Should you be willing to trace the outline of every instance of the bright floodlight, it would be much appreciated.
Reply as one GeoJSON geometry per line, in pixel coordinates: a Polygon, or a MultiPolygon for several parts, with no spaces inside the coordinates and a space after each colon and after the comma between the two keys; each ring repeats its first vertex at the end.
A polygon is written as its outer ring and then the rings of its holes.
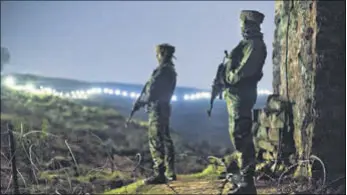
{"type": "Polygon", "coordinates": [[[112,90],[108,88],[104,88],[103,93],[108,94],[110,94],[110,90],[112,90]]]}
{"type": "Polygon", "coordinates": [[[211,94],[208,92],[202,92],[202,97],[205,98],[210,98],[211,94]]]}
{"type": "Polygon", "coordinates": [[[25,89],[29,91],[33,91],[35,88],[33,84],[29,83],[25,85],[25,89]]]}
{"type": "Polygon", "coordinates": [[[123,91],[122,94],[122,96],[128,96],[128,93],[125,91],[123,91]]]}
{"type": "Polygon", "coordinates": [[[9,86],[14,86],[15,84],[15,78],[11,76],[9,76],[5,78],[4,83],[5,85],[11,87],[9,86]]]}
{"type": "Polygon", "coordinates": [[[96,94],[98,92],[98,88],[93,88],[89,91],[91,91],[91,94],[96,94]]]}
{"type": "Polygon", "coordinates": [[[46,88],[47,93],[49,93],[49,94],[53,92],[53,89],[49,88],[46,88]]]}
{"type": "Polygon", "coordinates": [[[193,100],[197,99],[196,98],[196,96],[197,95],[194,94],[190,95],[190,99],[193,100]]]}
{"type": "Polygon", "coordinates": [[[95,92],[96,90],[96,93],[101,94],[102,93],[102,89],[100,88],[96,88],[95,92]]]}
{"type": "Polygon", "coordinates": [[[115,89],[115,94],[118,95],[122,94],[121,93],[121,91],[117,89],[116,91],[115,89]]]}
{"type": "Polygon", "coordinates": [[[92,94],[94,92],[90,89],[89,89],[85,92],[88,94],[92,94]]]}
{"type": "Polygon", "coordinates": [[[172,101],[177,101],[177,96],[175,95],[173,96],[172,97],[172,101]]]}
{"type": "Polygon", "coordinates": [[[268,95],[272,94],[272,92],[268,90],[258,90],[258,94],[261,95],[268,95]]]}
{"type": "Polygon", "coordinates": [[[131,92],[130,95],[131,98],[135,98],[136,97],[136,93],[135,92],[131,92]]]}
{"type": "Polygon", "coordinates": [[[201,93],[196,93],[195,95],[196,99],[200,99],[202,97],[201,93]]]}
{"type": "Polygon", "coordinates": [[[184,97],[184,100],[189,100],[190,99],[189,95],[184,95],[183,99],[184,97]]]}

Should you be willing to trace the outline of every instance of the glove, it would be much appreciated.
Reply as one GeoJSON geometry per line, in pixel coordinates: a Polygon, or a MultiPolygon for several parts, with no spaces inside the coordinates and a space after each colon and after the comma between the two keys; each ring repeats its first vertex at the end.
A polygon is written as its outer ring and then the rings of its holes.
{"type": "Polygon", "coordinates": [[[146,105],[145,108],[145,112],[148,113],[149,113],[150,108],[149,105],[146,105]]]}
{"type": "Polygon", "coordinates": [[[144,107],[145,103],[141,101],[136,101],[133,106],[133,110],[139,110],[143,105],[144,107]]]}

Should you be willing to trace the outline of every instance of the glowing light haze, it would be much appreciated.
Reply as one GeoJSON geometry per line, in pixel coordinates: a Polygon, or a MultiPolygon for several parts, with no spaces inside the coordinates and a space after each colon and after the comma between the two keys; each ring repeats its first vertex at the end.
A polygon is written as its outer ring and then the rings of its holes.
{"type": "MultiPolygon", "coordinates": [[[[21,85],[16,83],[16,78],[12,76],[6,76],[4,79],[3,86],[7,87],[14,90],[27,92],[37,94],[44,94],[58,96],[62,98],[85,99],[91,96],[96,94],[107,95],[112,95],[116,96],[129,98],[134,99],[138,98],[141,94],[139,92],[131,91],[124,89],[96,88],[86,89],[75,90],[66,92],[60,92],[55,89],[49,87],[43,86],[36,86],[32,83],[28,83],[21,85]]],[[[179,101],[187,101],[196,100],[209,99],[211,96],[210,92],[206,92],[200,91],[202,92],[198,92],[191,94],[184,94],[182,98],[174,94],[171,98],[172,102],[179,101]]],[[[260,90],[257,95],[267,95],[271,94],[271,91],[260,90]]]]}

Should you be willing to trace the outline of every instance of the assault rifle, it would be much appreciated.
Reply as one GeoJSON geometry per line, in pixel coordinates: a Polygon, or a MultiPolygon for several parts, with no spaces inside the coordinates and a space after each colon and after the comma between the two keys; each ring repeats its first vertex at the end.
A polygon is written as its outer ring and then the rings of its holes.
{"type": "Polygon", "coordinates": [[[224,83],[220,82],[224,79],[225,65],[224,66],[225,61],[225,58],[228,57],[228,53],[225,49],[224,54],[223,60],[221,64],[219,64],[216,75],[213,81],[212,88],[211,96],[210,101],[210,106],[208,110],[207,111],[208,116],[210,117],[213,106],[214,101],[217,96],[219,96],[219,99],[222,99],[222,92],[224,87],[224,83]]]}
{"type": "Polygon", "coordinates": [[[134,103],[133,107],[129,116],[125,123],[125,127],[127,128],[128,124],[131,120],[133,116],[135,113],[136,112],[147,104],[147,103],[142,101],[143,99],[144,94],[145,96],[145,92],[147,84],[148,83],[146,83],[142,90],[140,95],[136,100],[134,103]]]}

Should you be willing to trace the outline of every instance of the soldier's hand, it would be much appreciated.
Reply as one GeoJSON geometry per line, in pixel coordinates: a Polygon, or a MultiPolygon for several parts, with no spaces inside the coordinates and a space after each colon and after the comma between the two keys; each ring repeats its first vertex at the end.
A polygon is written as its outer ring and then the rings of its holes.
{"type": "Polygon", "coordinates": [[[148,113],[149,111],[149,106],[147,106],[149,105],[145,106],[145,112],[148,113]]]}
{"type": "Polygon", "coordinates": [[[134,110],[138,110],[144,106],[148,104],[147,103],[142,101],[136,101],[133,106],[134,109],[134,110]]]}
{"type": "Polygon", "coordinates": [[[143,104],[139,101],[136,101],[133,105],[134,110],[138,110],[142,105],[143,104]]]}

